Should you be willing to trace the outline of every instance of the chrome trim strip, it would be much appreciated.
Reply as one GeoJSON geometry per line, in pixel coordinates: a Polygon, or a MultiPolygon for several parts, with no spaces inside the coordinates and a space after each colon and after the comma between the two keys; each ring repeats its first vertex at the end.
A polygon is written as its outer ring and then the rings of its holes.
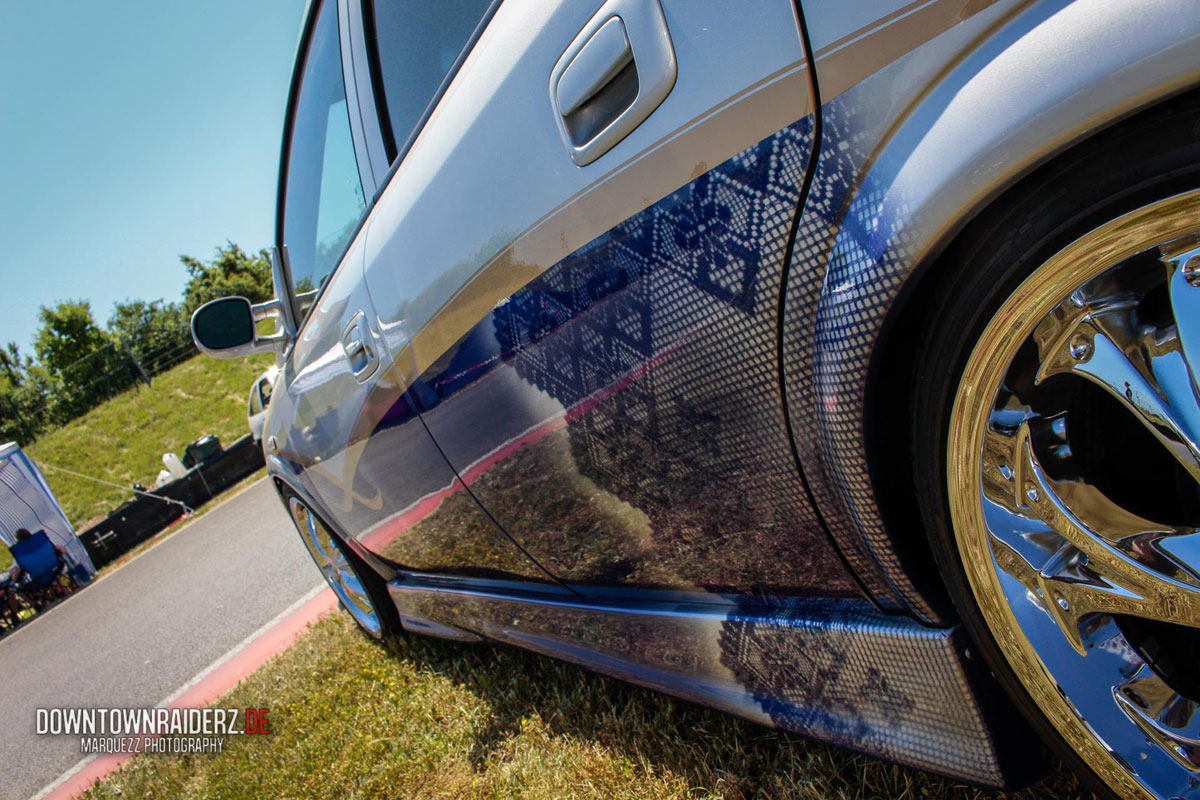
{"type": "MultiPolygon", "coordinates": [[[[372,189],[366,196],[371,198],[384,183],[390,167],[389,161],[379,123],[380,118],[376,106],[376,97],[373,87],[364,24],[362,3],[371,0],[347,0],[349,14],[346,25],[349,43],[349,53],[355,87],[354,92],[361,119],[361,133],[367,159],[373,174],[372,189]]],[[[343,38],[343,47],[346,48],[346,38],[343,38]]]]}
{"type": "MultiPolygon", "coordinates": [[[[375,120],[373,101],[370,109],[371,117],[364,115],[363,99],[374,100],[369,88],[365,93],[360,93],[355,71],[354,51],[351,32],[354,26],[353,14],[350,9],[358,5],[352,0],[337,0],[337,8],[343,77],[351,135],[359,174],[365,197],[373,197],[377,190],[377,173],[373,168],[370,150],[365,133],[367,119],[375,120]]],[[[358,22],[361,31],[361,9],[358,22]]]]}

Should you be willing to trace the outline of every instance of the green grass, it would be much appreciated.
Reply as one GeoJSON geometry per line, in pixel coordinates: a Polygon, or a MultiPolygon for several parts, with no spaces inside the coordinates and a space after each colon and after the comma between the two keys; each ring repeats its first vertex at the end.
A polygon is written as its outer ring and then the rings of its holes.
{"type": "Polygon", "coordinates": [[[76,530],[82,530],[131,496],[132,492],[77,478],[50,468],[56,466],[130,487],[135,481],[151,487],[162,465],[162,454],[171,450],[182,457],[185,445],[203,434],[217,434],[225,446],[248,432],[245,402],[253,380],[274,361],[270,353],[224,362],[203,356],[193,358],[154,378],[152,385],[130,390],[108,401],[79,418],[24,447],[25,452],[38,463],[76,530]]]}
{"type": "Polygon", "coordinates": [[[989,792],[791,736],[511,648],[454,644],[412,636],[388,649],[370,644],[341,613],[318,623],[293,645],[219,701],[222,707],[268,707],[272,736],[227,738],[223,754],[199,756],[141,755],[89,791],[88,800],[151,798],[337,798],[628,798],[632,800],[770,797],[806,800],[866,800],[870,798],[1034,799],[1090,797],[1069,774],[1057,772],[1030,790],[1008,795],[989,792]]]}

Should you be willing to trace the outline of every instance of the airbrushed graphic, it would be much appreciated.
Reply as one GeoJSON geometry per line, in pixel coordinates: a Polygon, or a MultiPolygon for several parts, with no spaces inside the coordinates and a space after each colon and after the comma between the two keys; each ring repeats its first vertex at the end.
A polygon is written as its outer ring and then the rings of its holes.
{"type": "Polygon", "coordinates": [[[460,475],[483,455],[544,420],[535,416],[539,407],[565,418],[564,428],[511,454],[467,483],[479,502],[542,566],[569,585],[689,589],[769,596],[855,594],[856,587],[811,509],[787,439],[777,378],[776,332],[782,264],[811,142],[811,120],[804,119],[733,157],[572,254],[503,302],[468,335],[447,365],[427,372],[413,388],[430,431],[460,475]],[[490,361],[471,378],[464,375],[457,352],[474,353],[467,361],[490,361]],[[490,405],[490,415],[479,414],[481,397],[490,405]]]}
{"type": "MultiPolygon", "coordinates": [[[[987,786],[1009,786],[1045,767],[1038,743],[968,640],[971,618],[954,609],[922,520],[908,437],[913,336],[933,292],[925,278],[950,243],[997,198],[1080,143],[1200,84],[1200,14],[1184,0],[1121,4],[1092,0],[855,0],[619,0],[480,3],[478,25],[458,31],[431,98],[408,110],[417,127],[396,143],[383,106],[395,102],[376,63],[389,41],[372,39],[378,0],[312,0],[293,81],[281,169],[277,285],[284,320],[301,320],[279,340],[281,373],[262,430],[270,473],[329,566],[339,568],[371,636],[409,630],[459,640],[508,642],[790,731],[987,786]],[[341,73],[332,76],[329,130],[346,125],[339,180],[370,201],[358,222],[288,250],[288,177],[313,165],[289,163],[302,75],[320,10],[335,8],[341,73]],[[320,254],[342,253],[310,298],[289,294],[291,251],[312,268],[320,254]],[[625,116],[642,85],[667,94],[648,114],[625,116]],[[555,80],[576,65],[571,102],[565,115],[555,80]],[[581,32],[608,31],[594,49],[581,32]]],[[[319,128],[305,145],[318,154],[338,144],[319,128]]],[[[436,44],[452,22],[426,23],[436,44]]]]}

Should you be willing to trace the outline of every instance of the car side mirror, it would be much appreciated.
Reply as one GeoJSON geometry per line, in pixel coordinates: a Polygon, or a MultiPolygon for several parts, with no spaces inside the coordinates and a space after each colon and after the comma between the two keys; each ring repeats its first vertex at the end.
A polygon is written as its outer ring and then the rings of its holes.
{"type": "Polygon", "coordinates": [[[278,300],[253,305],[246,297],[235,296],[216,299],[204,304],[193,313],[191,321],[191,330],[193,339],[200,351],[210,356],[223,359],[240,357],[264,351],[282,351],[287,345],[288,337],[281,331],[266,336],[258,334],[255,324],[264,319],[279,319],[278,300]]]}

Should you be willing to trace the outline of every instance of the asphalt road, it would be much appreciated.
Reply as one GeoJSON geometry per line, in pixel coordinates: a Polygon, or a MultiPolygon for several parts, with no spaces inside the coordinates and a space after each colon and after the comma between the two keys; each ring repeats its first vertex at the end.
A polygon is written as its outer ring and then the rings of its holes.
{"type": "Polygon", "coordinates": [[[112,707],[155,706],[320,583],[319,576],[268,481],[262,480],[51,611],[0,641],[0,711],[6,724],[0,740],[0,800],[26,800],[82,759],[76,737],[35,735],[36,709],[55,707],[112,707]]]}

